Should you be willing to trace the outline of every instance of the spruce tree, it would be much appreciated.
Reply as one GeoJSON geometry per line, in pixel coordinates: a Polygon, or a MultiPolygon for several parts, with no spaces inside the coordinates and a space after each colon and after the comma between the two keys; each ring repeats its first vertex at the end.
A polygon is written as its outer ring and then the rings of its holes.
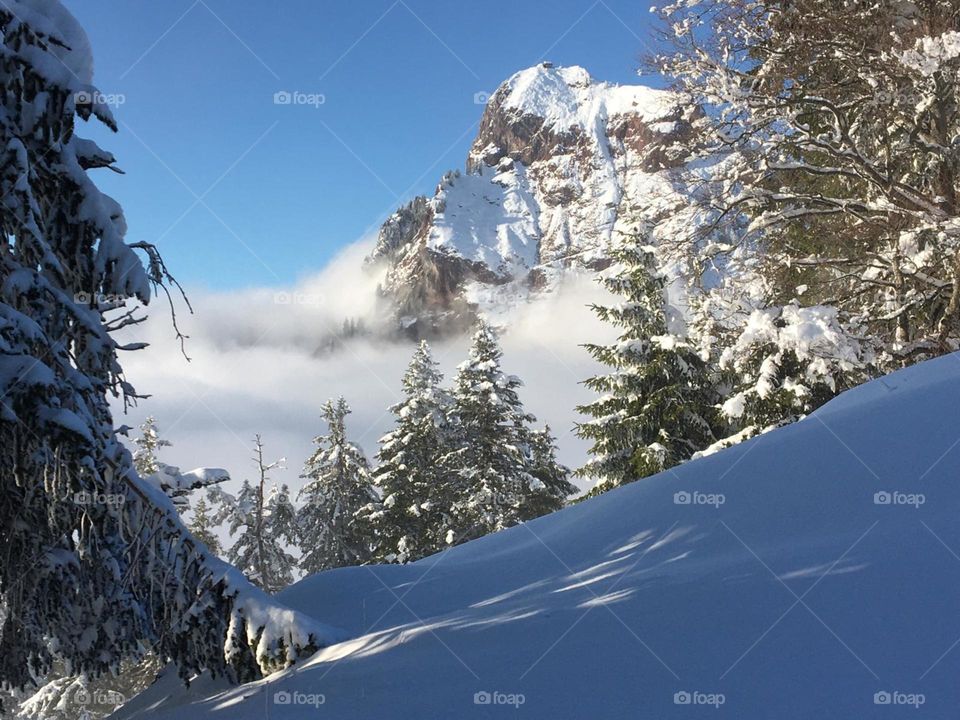
{"type": "Polygon", "coordinates": [[[293,581],[293,571],[296,566],[296,559],[286,551],[286,547],[295,545],[297,540],[294,521],[295,515],[286,486],[277,487],[268,485],[270,471],[282,465],[282,460],[269,463],[264,461],[262,438],[256,435],[253,461],[257,464],[258,479],[255,485],[245,479],[236,497],[219,490],[212,491],[211,496],[221,504],[215,519],[218,524],[226,522],[234,542],[227,552],[227,559],[257,585],[269,593],[277,593],[293,581]]]}
{"type": "Polygon", "coordinates": [[[568,497],[577,492],[577,487],[569,481],[570,470],[556,460],[556,441],[548,425],[542,431],[535,431],[530,434],[531,474],[536,480],[530,496],[522,510],[521,519],[528,520],[563,509],[568,497]]]}
{"type": "Polygon", "coordinates": [[[205,498],[201,496],[197,500],[193,508],[193,517],[188,524],[188,528],[193,535],[206,546],[211,553],[217,556],[222,555],[222,547],[218,537],[215,532],[216,525],[212,511],[205,498]]]}
{"type": "Polygon", "coordinates": [[[158,455],[160,448],[172,446],[171,442],[160,437],[160,433],[154,417],[148,416],[140,427],[141,435],[134,442],[137,448],[133,454],[134,465],[138,473],[142,476],[147,476],[155,473],[159,470],[158,455]]]}
{"type": "Polygon", "coordinates": [[[728,380],[731,392],[721,407],[723,413],[745,438],[796,420],[811,412],[844,390],[868,379],[863,363],[865,356],[861,344],[841,323],[837,309],[826,307],[804,308],[792,304],[755,311],[748,318],[742,331],[720,356],[718,366],[728,380]]]}
{"type": "Polygon", "coordinates": [[[328,425],[328,434],[314,438],[316,450],[306,463],[301,477],[308,481],[297,496],[304,503],[298,514],[298,529],[302,553],[301,568],[306,575],[332,568],[362,564],[370,561],[373,553],[372,532],[365,519],[370,505],[380,501],[371,481],[369,464],[362,450],[346,438],[345,418],[351,411],[342,396],[336,403],[329,401],[322,407],[322,416],[328,425]]]}
{"type": "Polygon", "coordinates": [[[139,397],[123,371],[119,351],[139,351],[146,343],[116,337],[116,331],[132,332],[146,319],[145,306],[176,286],[155,246],[129,239],[122,205],[96,187],[95,174],[116,164],[113,154],[80,134],[81,124],[96,119],[115,132],[119,127],[102,95],[92,83],[94,62],[88,37],[76,19],[56,0],[0,4],[0,163],[0,417],[0,540],[5,560],[0,565],[0,684],[21,689],[60,667],[92,677],[118,670],[125,661],[138,660],[147,648],[175,663],[184,680],[204,671],[247,681],[315,651],[324,630],[300,613],[266,613],[266,628],[235,622],[252,604],[264,609],[262,593],[237,580],[192,539],[179,518],[135,470],[131,454],[119,440],[109,397],[126,407],[139,397]]]}
{"type": "Polygon", "coordinates": [[[518,377],[505,375],[501,369],[502,352],[494,329],[482,320],[473,338],[468,360],[459,366],[454,383],[452,421],[458,440],[458,446],[445,460],[454,474],[452,518],[446,542],[458,542],[478,537],[514,525],[526,515],[526,504],[539,482],[532,473],[530,423],[536,419],[523,408],[517,392],[522,383],[518,377]]]}
{"type": "Polygon", "coordinates": [[[592,459],[577,472],[582,476],[600,479],[599,492],[654,474],[677,464],[714,441],[713,428],[716,422],[715,398],[705,363],[686,339],[670,332],[667,321],[665,279],[656,271],[652,248],[625,243],[611,252],[615,264],[601,279],[606,288],[623,299],[619,304],[593,308],[600,319],[623,330],[613,345],[586,345],[593,358],[610,368],[609,372],[589,379],[584,383],[601,397],[577,410],[595,419],[576,425],[579,436],[592,442],[592,459]]]}
{"type": "Polygon", "coordinates": [[[404,400],[390,408],[396,419],[395,428],[381,439],[377,458],[378,464],[371,477],[383,497],[382,503],[371,504],[365,513],[377,540],[376,560],[407,562],[438,552],[445,547],[450,485],[443,460],[452,448],[448,416],[452,402],[448,393],[441,388],[442,377],[426,342],[421,342],[402,381],[404,400]]]}

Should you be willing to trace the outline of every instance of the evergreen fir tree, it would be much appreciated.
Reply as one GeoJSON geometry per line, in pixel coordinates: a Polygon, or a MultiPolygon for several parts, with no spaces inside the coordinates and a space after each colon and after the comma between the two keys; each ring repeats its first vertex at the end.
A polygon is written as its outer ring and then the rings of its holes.
{"type": "Polygon", "coordinates": [[[119,440],[110,400],[127,407],[139,397],[124,375],[119,350],[137,351],[146,345],[128,334],[146,319],[145,306],[176,287],[156,247],[146,241],[129,241],[122,206],[96,186],[94,174],[115,165],[114,155],[79,133],[83,124],[96,119],[115,132],[119,126],[103,96],[92,83],[94,63],[87,34],[68,10],[55,0],[0,3],[0,223],[0,527],[5,562],[0,563],[0,686],[22,689],[60,668],[94,678],[142,657],[147,650],[173,663],[184,680],[205,671],[246,682],[315,652],[322,632],[313,620],[295,612],[262,612],[264,625],[236,621],[251,609],[270,610],[261,593],[227,572],[192,540],[182,522],[138,475],[130,453],[119,440]],[[113,502],[90,502],[101,496],[113,502]]]}
{"type": "Polygon", "coordinates": [[[193,508],[193,518],[188,524],[188,528],[195,538],[204,543],[211,553],[217,556],[222,555],[222,547],[215,531],[217,525],[205,498],[201,496],[197,500],[193,508]]]}
{"type": "Polygon", "coordinates": [[[482,321],[473,339],[468,360],[459,366],[454,383],[452,416],[459,447],[445,459],[455,475],[453,490],[455,497],[452,510],[452,525],[447,534],[447,542],[458,542],[478,537],[516,524],[525,517],[527,501],[539,483],[531,472],[531,439],[528,425],[536,419],[525,411],[516,391],[523,383],[516,377],[503,374],[500,363],[502,354],[495,331],[482,321]]]}
{"type": "Polygon", "coordinates": [[[847,328],[843,327],[835,309],[826,307],[804,308],[792,304],[753,311],[747,320],[743,330],[719,357],[718,366],[729,380],[731,392],[721,407],[724,416],[748,437],[797,420],[830,400],[840,392],[868,379],[863,361],[865,354],[860,343],[847,328]]]}
{"type": "Polygon", "coordinates": [[[592,459],[578,472],[581,476],[599,478],[598,492],[654,474],[685,460],[714,441],[713,428],[716,422],[715,395],[707,376],[707,366],[687,340],[669,332],[666,309],[665,280],[655,269],[652,250],[647,247],[625,244],[611,252],[616,265],[603,278],[604,285],[612,292],[622,297],[625,302],[609,306],[593,306],[600,319],[623,329],[617,342],[611,345],[586,345],[593,357],[611,369],[609,373],[591,378],[584,383],[602,396],[577,410],[595,419],[577,425],[579,436],[592,442],[592,459]]]}
{"type": "Polygon", "coordinates": [[[137,448],[133,454],[134,465],[138,473],[143,477],[156,473],[159,469],[158,454],[160,448],[172,446],[171,442],[160,437],[159,429],[153,416],[148,416],[140,427],[141,435],[134,442],[137,448]]]}
{"type": "Polygon", "coordinates": [[[126,407],[139,397],[123,373],[119,350],[137,351],[144,343],[115,337],[116,330],[128,333],[145,320],[144,306],[176,285],[153,244],[127,241],[123,207],[96,187],[94,174],[115,164],[113,155],[79,133],[82,124],[96,119],[115,132],[119,126],[93,82],[93,61],[89,40],[77,20],[58,2],[0,3],[0,198],[0,226],[4,234],[0,254],[0,522],[4,560],[0,568],[0,684],[21,689],[61,668],[93,678],[143,656],[146,648],[175,663],[184,678],[206,670],[247,680],[292,658],[290,646],[279,648],[280,633],[254,633],[232,622],[254,595],[198,550],[177,517],[153,502],[153,495],[136,472],[131,455],[118,438],[109,397],[126,407]],[[110,497],[116,502],[90,502],[91,497],[110,497]]]}
{"type": "Polygon", "coordinates": [[[452,450],[448,417],[452,399],[441,387],[442,378],[426,342],[421,342],[402,381],[404,399],[390,409],[396,417],[396,427],[381,439],[377,466],[371,475],[384,500],[368,507],[365,514],[376,536],[377,544],[375,560],[407,562],[438,552],[445,547],[450,486],[442,459],[452,450]]]}
{"type": "Polygon", "coordinates": [[[257,585],[269,593],[277,593],[293,581],[293,571],[296,566],[296,559],[286,551],[285,546],[296,545],[295,512],[290,501],[287,487],[268,487],[269,472],[282,464],[282,460],[269,463],[264,462],[262,439],[256,435],[254,460],[258,469],[258,482],[254,485],[245,479],[236,497],[215,489],[210,495],[221,504],[214,521],[218,523],[226,522],[234,542],[227,552],[227,559],[257,585]]]}
{"type": "Polygon", "coordinates": [[[272,592],[276,592],[292,583],[298,567],[298,560],[283,549],[283,543],[290,547],[296,547],[299,541],[297,513],[290,496],[289,487],[285,484],[271,487],[265,503],[265,523],[268,529],[268,537],[273,543],[267,547],[271,550],[267,560],[272,564],[271,579],[272,592]]]}
{"type": "Polygon", "coordinates": [[[548,425],[543,430],[532,432],[530,436],[531,473],[537,481],[525,506],[521,515],[522,520],[530,520],[556,511],[563,508],[568,497],[577,492],[577,487],[569,481],[570,470],[556,460],[556,442],[548,425]]]}
{"type": "Polygon", "coordinates": [[[306,462],[301,477],[307,480],[298,497],[305,502],[298,515],[298,529],[302,551],[301,568],[305,574],[313,574],[326,569],[366,563],[372,558],[373,546],[371,529],[365,519],[371,504],[380,501],[371,481],[369,464],[362,450],[346,438],[345,418],[351,411],[342,396],[336,403],[329,401],[323,406],[322,416],[328,425],[328,435],[315,437],[316,451],[306,462]]]}

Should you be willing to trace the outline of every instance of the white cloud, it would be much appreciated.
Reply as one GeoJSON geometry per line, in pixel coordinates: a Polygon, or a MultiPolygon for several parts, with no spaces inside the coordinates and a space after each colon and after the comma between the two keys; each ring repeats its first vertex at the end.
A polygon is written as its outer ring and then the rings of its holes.
{"type": "MultiPolygon", "coordinates": [[[[162,453],[161,460],[187,469],[202,465],[228,468],[235,482],[252,477],[251,448],[255,433],[262,435],[269,458],[287,457],[287,469],[276,471],[273,478],[299,490],[301,466],[311,452],[313,436],[325,432],[318,410],[325,400],[343,394],[355,412],[348,419],[348,433],[373,457],[377,441],[393,424],[387,408],[399,399],[400,381],[414,348],[413,344],[358,337],[332,350],[324,348],[324,339],[348,317],[365,319],[371,325],[376,314],[376,287],[380,278],[361,269],[369,242],[352,244],[324,270],[290,288],[208,293],[191,296],[196,315],[178,318],[187,335],[189,362],[180,354],[168,316],[160,302],[151,310],[151,319],[131,334],[151,342],[151,348],[124,356],[126,375],[139,392],[152,395],[123,417],[117,410],[116,423],[136,426],[148,415],[154,415],[164,436],[175,444],[162,453]]],[[[549,423],[560,440],[561,460],[575,468],[586,458],[586,445],[570,432],[577,417],[575,406],[593,397],[580,382],[598,369],[580,344],[610,339],[612,331],[597,321],[586,305],[601,298],[601,291],[590,278],[572,278],[560,292],[512,311],[504,338],[504,370],[525,380],[521,398],[542,423],[549,423]]],[[[448,380],[467,353],[467,337],[433,343],[434,352],[448,380]]]]}

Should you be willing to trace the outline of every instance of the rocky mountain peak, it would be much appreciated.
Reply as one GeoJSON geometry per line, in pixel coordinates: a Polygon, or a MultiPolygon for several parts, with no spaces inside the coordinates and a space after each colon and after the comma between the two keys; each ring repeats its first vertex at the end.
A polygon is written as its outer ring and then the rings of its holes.
{"type": "Polygon", "coordinates": [[[630,234],[655,211],[649,200],[676,192],[671,174],[688,156],[697,110],[681,106],[670,92],[637,85],[623,86],[597,81],[583,68],[540,64],[512,75],[489,99],[467,159],[466,172],[445,174],[432,198],[418,198],[394,214],[383,226],[372,260],[390,263],[384,290],[405,326],[416,334],[429,334],[471,321],[474,316],[552,289],[566,271],[603,268],[610,244],[623,234],[630,234]]]}

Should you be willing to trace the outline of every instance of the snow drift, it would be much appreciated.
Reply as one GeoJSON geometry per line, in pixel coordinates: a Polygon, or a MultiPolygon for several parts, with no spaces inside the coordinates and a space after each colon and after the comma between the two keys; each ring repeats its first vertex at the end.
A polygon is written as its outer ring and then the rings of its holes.
{"type": "Polygon", "coordinates": [[[960,701],[960,613],[960,525],[956,514],[960,492],[960,357],[953,355],[916,366],[846,393],[797,424],[535,521],[406,566],[349,568],[310,577],[281,594],[284,604],[354,633],[354,639],[326,648],[311,659],[259,682],[229,689],[200,679],[189,692],[167,677],[116,714],[128,719],[405,718],[529,717],[536,718],[718,717],[749,718],[947,717],[960,701]]]}

